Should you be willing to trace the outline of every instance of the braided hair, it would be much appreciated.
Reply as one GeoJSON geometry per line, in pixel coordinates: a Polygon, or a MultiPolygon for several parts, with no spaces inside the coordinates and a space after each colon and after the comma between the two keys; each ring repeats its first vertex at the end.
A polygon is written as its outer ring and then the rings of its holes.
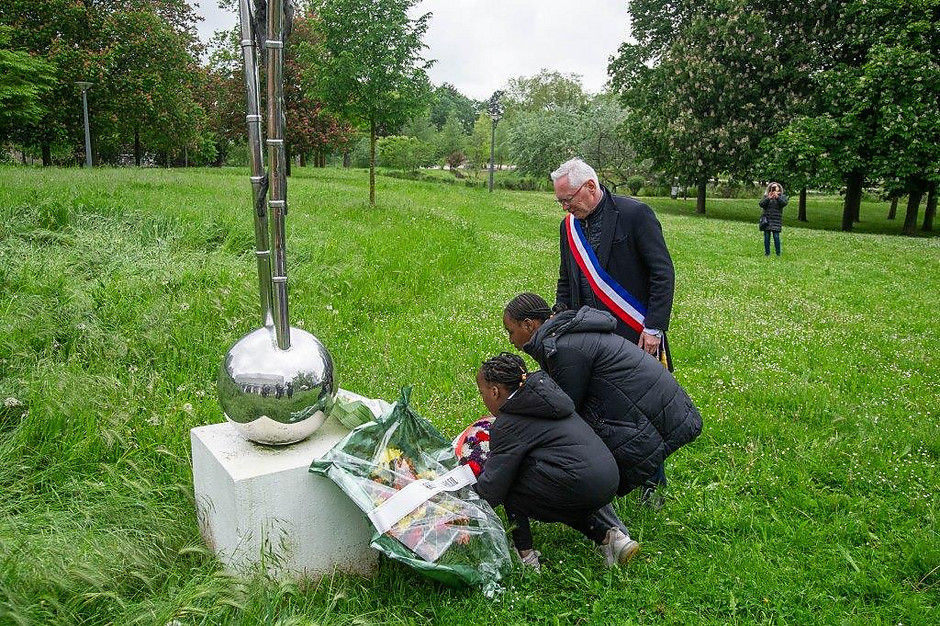
{"type": "Polygon", "coordinates": [[[498,355],[482,362],[481,369],[485,382],[500,384],[510,388],[521,387],[525,381],[528,374],[524,360],[517,355],[507,352],[503,352],[498,355]]]}
{"type": "Polygon", "coordinates": [[[537,320],[543,322],[552,316],[552,311],[545,300],[540,296],[534,293],[525,292],[518,295],[514,298],[506,305],[505,310],[513,320],[518,322],[527,319],[537,320]]]}

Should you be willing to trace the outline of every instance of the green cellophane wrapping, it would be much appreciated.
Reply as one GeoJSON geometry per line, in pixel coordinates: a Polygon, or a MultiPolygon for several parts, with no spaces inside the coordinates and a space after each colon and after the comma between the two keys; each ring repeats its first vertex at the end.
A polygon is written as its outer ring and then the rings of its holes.
{"type": "MultiPolygon", "coordinates": [[[[455,587],[474,586],[490,597],[501,589],[499,581],[512,565],[504,528],[490,506],[469,486],[453,492],[443,492],[434,496],[383,534],[375,533],[371,546],[389,557],[407,564],[431,578],[455,587]]],[[[415,413],[409,406],[410,388],[406,388],[399,399],[384,416],[357,427],[322,457],[312,463],[310,471],[330,477],[364,513],[368,513],[410,482],[423,478],[433,480],[458,466],[451,444],[427,421],[415,413]]]]}

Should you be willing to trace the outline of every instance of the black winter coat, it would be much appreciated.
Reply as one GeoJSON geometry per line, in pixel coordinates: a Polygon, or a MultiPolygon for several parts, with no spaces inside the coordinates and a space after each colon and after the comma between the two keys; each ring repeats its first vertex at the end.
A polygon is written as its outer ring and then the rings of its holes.
{"type": "Polygon", "coordinates": [[[702,417],[685,391],[662,364],[633,343],[614,333],[616,323],[612,314],[583,306],[579,311],[564,311],[547,320],[536,332],[524,348],[571,398],[579,415],[588,423],[609,448],[617,462],[620,477],[618,495],[622,495],[641,485],[671,453],[697,437],[702,427],[702,417]]]}
{"type": "Polygon", "coordinates": [[[788,197],[783,194],[778,198],[771,199],[766,194],[758,204],[762,209],[762,215],[766,215],[768,219],[768,226],[767,230],[779,232],[782,230],[782,219],[783,209],[788,203],[788,197]]]}
{"type": "MultiPolygon", "coordinates": [[[[674,267],[663,237],[661,224],[649,206],[632,198],[613,195],[603,186],[604,196],[601,202],[605,204],[603,219],[601,243],[595,251],[599,263],[617,282],[647,308],[645,323],[646,327],[668,331],[674,294],[674,267]]],[[[571,252],[566,235],[565,219],[560,224],[560,257],[559,278],[556,288],[556,302],[563,304],[569,309],[576,310],[589,303],[581,301],[578,281],[581,271],[571,252]]],[[[639,338],[639,333],[623,322],[618,322],[617,333],[636,342],[639,338]]]]}
{"type": "Polygon", "coordinates": [[[574,411],[573,402],[545,372],[538,371],[529,374],[523,386],[504,403],[490,430],[490,453],[476,485],[476,491],[494,507],[517,498],[532,499],[550,503],[553,510],[577,512],[573,517],[584,517],[584,511],[593,511],[609,503],[614,496],[618,482],[617,466],[608,448],[574,411]]]}

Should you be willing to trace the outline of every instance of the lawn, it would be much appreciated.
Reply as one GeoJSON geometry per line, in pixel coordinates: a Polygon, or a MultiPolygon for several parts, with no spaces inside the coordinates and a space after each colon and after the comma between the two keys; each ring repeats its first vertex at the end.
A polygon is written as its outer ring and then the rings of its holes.
{"type": "MultiPolygon", "coordinates": [[[[440,586],[394,562],[384,561],[375,579],[336,576],[305,584],[228,576],[201,544],[193,500],[188,430],[223,419],[214,396],[218,365],[229,346],[259,324],[248,178],[242,170],[79,170],[0,168],[0,460],[0,624],[512,624],[779,624],[937,624],[940,606],[940,334],[937,330],[940,238],[838,232],[839,199],[810,199],[809,224],[795,227],[795,199],[785,221],[782,258],[764,258],[752,200],[709,201],[710,219],[692,214],[693,201],[654,199],[676,267],[678,281],[670,337],[679,379],[703,412],[703,435],[668,460],[669,499],[660,513],[641,507],[630,495],[615,504],[643,551],[624,569],[609,571],[584,539],[562,526],[535,525],[535,539],[545,562],[541,576],[515,571],[498,600],[440,586]]],[[[557,274],[559,208],[550,194],[480,189],[379,177],[376,208],[368,207],[367,171],[296,169],[289,183],[288,264],[291,321],[318,336],[333,353],[341,387],[391,401],[401,386],[414,384],[414,407],[449,437],[484,412],[472,379],[480,360],[510,347],[500,324],[501,308],[518,291],[534,290],[551,299],[557,274]]],[[[901,223],[884,220],[887,204],[864,205],[859,231],[897,232],[901,223]]]]}

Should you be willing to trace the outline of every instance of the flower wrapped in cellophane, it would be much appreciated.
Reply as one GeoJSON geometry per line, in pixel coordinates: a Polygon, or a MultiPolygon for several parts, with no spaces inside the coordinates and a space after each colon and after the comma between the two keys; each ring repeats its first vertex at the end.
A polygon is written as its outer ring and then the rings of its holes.
{"type": "Polygon", "coordinates": [[[485,415],[469,426],[454,439],[453,444],[456,456],[460,465],[468,465],[477,477],[481,474],[489,455],[490,431],[495,418],[490,415],[485,415]]]}
{"type": "Polygon", "coordinates": [[[458,464],[453,448],[432,425],[414,412],[408,404],[410,390],[405,389],[400,398],[385,415],[356,428],[325,455],[311,464],[311,471],[328,476],[365,512],[377,530],[371,545],[388,556],[408,564],[434,579],[456,586],[468,585],[479,587],[488,596],[499,590],[499,581],[510,566],[509,548],[502,524],[491,508],[471,487],[475,478],[468,468],[458,464]]]}

